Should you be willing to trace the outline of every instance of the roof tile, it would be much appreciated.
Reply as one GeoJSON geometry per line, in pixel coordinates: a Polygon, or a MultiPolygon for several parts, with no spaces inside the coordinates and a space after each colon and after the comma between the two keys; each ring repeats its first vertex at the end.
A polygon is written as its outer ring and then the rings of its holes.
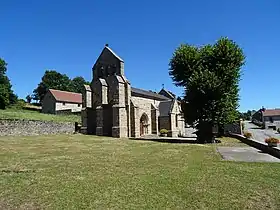
{"type": "Polygon", "coordinates": [[[267,109],[263,112],[263,116],[279,116],[280,114],[280,109],[267,109]]]}
{"type": "Polygon", "coordinates": [[[57,101],[65,102],[78,103],[82,103],[82,94],[78,93],[71,92],[58,90],[53,89],[49,89],[50,92],[54,97],[57,101]]]}

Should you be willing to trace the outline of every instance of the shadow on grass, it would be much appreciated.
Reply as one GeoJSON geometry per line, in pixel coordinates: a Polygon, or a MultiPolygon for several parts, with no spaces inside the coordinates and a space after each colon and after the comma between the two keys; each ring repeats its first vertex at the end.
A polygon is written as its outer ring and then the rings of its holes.
{"type": "Polygon", "coordinates": [[[175,139],[169,138],[128,138],[131,140],[136,140],[147,141],[151,141],[165,143],[178,143],[195,144],[199,144],[199,142],[195,139],[197,138],[189,137],[187,138],[177,139],[173,138],[175,139]]]}
{"type": "MultiPolygon", "coordinates": [[[[199,143],[196,139],[196,137],[191,137],[175,138],[161,138],[163,137],[155,138],[149,138],[145,137],[143,138],[128,138],[131,140],[136,140],[149,141],[165,143],[177,143],[194,144],[203,144],[203,143],[199,143]]],[[[204,143],[205,146],[206,145],[211,145],[216,144],[218,145],[223,142],[219,141],[221,140],[216,139],[215,141],[217,142],[213,143],[204,143]]]]}

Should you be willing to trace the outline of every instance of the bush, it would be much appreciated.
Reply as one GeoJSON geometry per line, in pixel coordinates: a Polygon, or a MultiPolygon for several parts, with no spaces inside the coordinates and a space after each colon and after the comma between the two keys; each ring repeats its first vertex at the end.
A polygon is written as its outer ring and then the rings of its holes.
{"type": "Polygon", "coordinates": [[[244,132],[244,136],[248,139],[252,137],[252,133],[248,132],[244,132]]]}
{"type": "Polygon", "coordinates": [[[23,109],[24,108],[26,104],[25,101],[20,99],[21,100],[19,100],[14,104],[9,106],[10,109],[23,109]]]}
{"type": "Polygon", "coordinates": [[[160,132],[160,134],[168,134],[168,130],[166,129],[161,129],[160,132]]]}
{"type": "Polygon", "coordinates": [[[265,141],[267,143],[279,143],[279,139],[272,137],[268,137],[270,138],[266,138],[265,141]]]}

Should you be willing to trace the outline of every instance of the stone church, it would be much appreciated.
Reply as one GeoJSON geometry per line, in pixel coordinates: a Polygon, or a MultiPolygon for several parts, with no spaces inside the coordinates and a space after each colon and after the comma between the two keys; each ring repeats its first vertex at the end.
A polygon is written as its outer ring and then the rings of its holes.
{"type": "Polygon", "coordinates": [[[185,127],[184,119],[181,109],[180,102],[176,100],[176,96],[163,88],[160,92],[156,92],[144,90],[132,87],[124,73],[124,61],[106,45],[96,62],[92,68],[93,78],[90,85],[85,85],[85,89],[82,96],[83,100],[82,107],[82,128],[88,134],[117,137],[138,137],[146,135],[158,134],[161,129],[168,129],[168,136],[175,137],[184,135],[185,127]]]}

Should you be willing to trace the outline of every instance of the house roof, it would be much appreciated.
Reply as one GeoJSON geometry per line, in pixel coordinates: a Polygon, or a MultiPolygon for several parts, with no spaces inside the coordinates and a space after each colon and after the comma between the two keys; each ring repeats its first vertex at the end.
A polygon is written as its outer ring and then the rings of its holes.
{"type": "Polygon", "coordinates": [[[267,110],[263,111],[263,116],[280,116],[280,109],[265,109],[267,110]]]}
{"type": "Polygon", "coordinates": [[[169,98],[167,98],[167,97],[154,92],[141,89],[137,88],[131,87],[131,92],[132,96],[135,96],[148,98],[160,100],[169,100],[169,98]]]}
{"type": "Polygon", "coordinates": [[[50,92],[54,97],[57,101],[64,102],[78,103],[82,103],[82,94],[78,93],[71,92],[58,90],[53,89],[49,89],[50,92]]]}

